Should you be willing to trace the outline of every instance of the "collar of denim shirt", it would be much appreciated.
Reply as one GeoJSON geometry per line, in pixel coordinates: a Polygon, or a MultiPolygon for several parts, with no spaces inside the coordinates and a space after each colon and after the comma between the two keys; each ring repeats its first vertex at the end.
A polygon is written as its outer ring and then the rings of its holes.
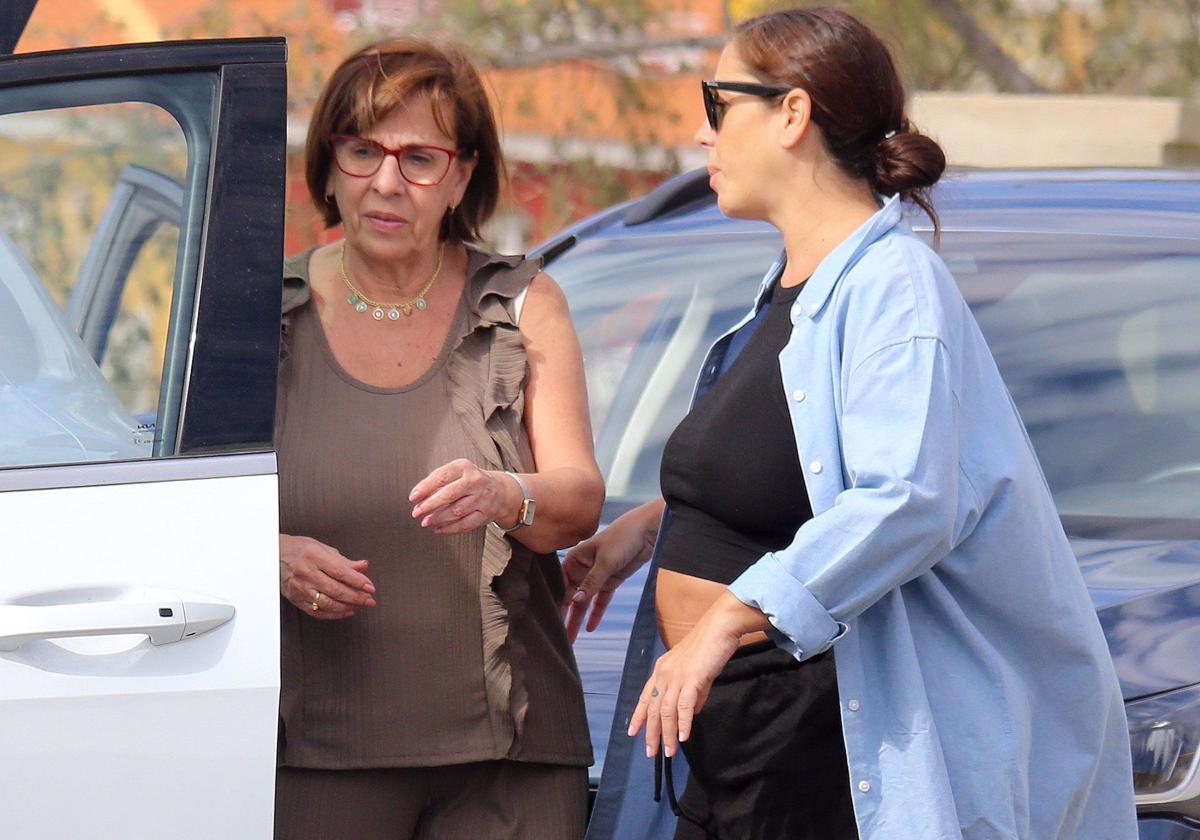
{"type": "MultiPolygon", "coordinates": [[[[881,197],[882,207],[820,262],[805,284],[791,310],[791,319],[794,325],[800,317],[814,317],[824,305],[841,276],[857,259],[867,247],[901,224],[904,210],[898,194],[890,197],[881,197]]],[[[786,266],[786,250],[779,257],[764,277],[755,300],[755,311],[761,304],[763,296],[771,285],[782,273],[786,266]]]]}

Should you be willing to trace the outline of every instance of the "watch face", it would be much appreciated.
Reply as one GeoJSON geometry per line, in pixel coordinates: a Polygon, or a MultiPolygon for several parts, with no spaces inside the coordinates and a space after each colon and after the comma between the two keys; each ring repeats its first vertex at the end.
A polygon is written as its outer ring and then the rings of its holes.
{"type": "Polygon", "coordinates": [[[532,525],[534,521],[536,504],[535,500],[526,498],[523,502],[520,512],[520,522],[526,526],[532,525]]]}

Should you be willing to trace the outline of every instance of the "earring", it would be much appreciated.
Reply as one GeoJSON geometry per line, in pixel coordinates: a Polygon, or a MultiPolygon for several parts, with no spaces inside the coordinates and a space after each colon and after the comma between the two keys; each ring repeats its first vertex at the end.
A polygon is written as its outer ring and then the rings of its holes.
{"type": "Polygon", "coordinates": [[[439,240],[444,241],[448,240],[450,233],[453,219],[453,215],[456,209],[455,207],[448,207],[442,219],[439,234],[439,240]]]}

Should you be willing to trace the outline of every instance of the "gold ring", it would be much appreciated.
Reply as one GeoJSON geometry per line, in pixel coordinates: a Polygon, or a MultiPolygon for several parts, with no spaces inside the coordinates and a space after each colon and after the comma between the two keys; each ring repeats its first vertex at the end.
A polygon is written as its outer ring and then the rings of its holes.
{"type": "Polygon", "coordinates": [[[313,600],[310,605],[313,612],[319,611],[319,599],[321,595],[320,591],[316,592],[313,600]]]}

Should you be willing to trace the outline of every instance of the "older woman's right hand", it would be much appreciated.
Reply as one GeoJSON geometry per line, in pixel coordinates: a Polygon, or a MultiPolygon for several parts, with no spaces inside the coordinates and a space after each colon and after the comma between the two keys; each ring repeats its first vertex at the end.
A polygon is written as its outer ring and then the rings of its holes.
{"type": "Polygon", "coordinates": [[[368,565],[367,560],[351,561],[331,547],[311,538],[280,534],[280,586],[283,597],[311,617],[319,619],[341,619],[354,615],[358,608],[376,606],[374,585],[364,573],[368,565]]]}

